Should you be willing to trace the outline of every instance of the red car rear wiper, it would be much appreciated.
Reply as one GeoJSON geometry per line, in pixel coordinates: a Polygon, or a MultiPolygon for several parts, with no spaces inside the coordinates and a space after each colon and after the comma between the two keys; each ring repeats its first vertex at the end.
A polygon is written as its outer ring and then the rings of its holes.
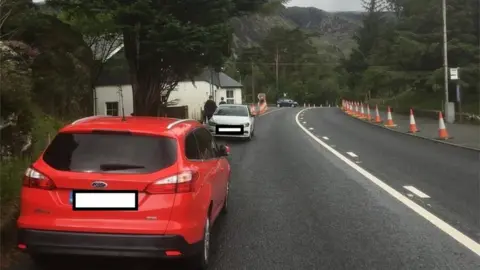
{"type": "Polygon", "coordinates": [[[140,169],[145,168],[145,166],[132,164],[124,164],[116,163],[113,163],[109,164],[102,164],[100,165],[100,169],[103,171],[111,171],[118,170],[135,169],[140,169]]]}

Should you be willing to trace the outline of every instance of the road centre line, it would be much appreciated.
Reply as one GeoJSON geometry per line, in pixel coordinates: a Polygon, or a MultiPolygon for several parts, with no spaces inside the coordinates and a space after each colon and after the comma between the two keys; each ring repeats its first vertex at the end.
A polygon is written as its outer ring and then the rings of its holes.
{"type": "Polygon", "coordinates": [[[430,198],[430,196],[424,193],[413,186],[404,186],[404,188],[417,196],[423,199],[428,198],[430,198]]]}
{"type": "Polygon", "coordinates": [[[410,199],[381,180],[346,157],[323,141],[316,137],[309,131],[305,127],[301,125],[298,119],[299,114],[309,109],[308,107],[296,114],[296,124],[308,135],[314,140],[337,157],[373,183],[388,193],[393,197],[425,219],[442,231],[470,250],[477,255],[480,256],[480,244],[470,238],[455,228],[433,214],[410,199]]]}
{"type": "Polygon", "coordinates": [[[354,158],[357,158],[359,156],[355,154],[356,153],[350,152],[346,152],[348,155],[354,158]]]}

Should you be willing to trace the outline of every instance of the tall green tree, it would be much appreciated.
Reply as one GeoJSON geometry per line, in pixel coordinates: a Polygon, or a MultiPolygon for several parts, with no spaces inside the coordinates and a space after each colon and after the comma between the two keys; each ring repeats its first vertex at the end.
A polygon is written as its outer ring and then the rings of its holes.
{"type": "Polygon", "coordinates": [[[255,73],[253,75],[257,91],[267,92],[267,100],[273,100],[282,97],[285,92],[288,98],[292,98],[301,103],[310,103],[323,104],[327,102],[333,103],[338,95],[340,87],[339,79],[333,66],[326,61],[325,56],[318,53],[317,49],[312,43],[310,35],[298,29],[272,28],[259,47],[253,47],[244,50],[240,56],[237,65],[244,76],[249,76],[252,72],[252,66],[255,73]]]}
{"type": "MultiPolygon", "coordinates": [[[[342,66],[348,73],[348,78],[351,94],[357,98],[364,97],[367,92],[374,97],[391,98],[410,96],[423,104],[427,104],[428,109],[440,109],[444,98],[443,33],[442,7],[440,2],[435,0],[418,1],[414,0],[385,0],[385,12],[372,12],[372,5],[366,7],[367,13],[364,20],[364,26],[360,29],[356,38],[358,48],[343,62],[342,66]],[[372,23],[380,20],[380,23],[372,23]]],[[[480,89],[480,84],[478,78],[480,56],[478,42],[479,38],[479,2],[466,0],[449,0],[447,7],[447,41],[449,67],[460,67],[460,83],[462,90],[463,102],[469,103],[478,108],[478,97],[480,89]]],[[[450,82],[450,89],[453,93],[455,88],[454,83],[450,82]]],[[[455,95],[451,94],[450,98],[454,99],[455,95]]],[[[408,106],[414,105],[410,100],[408,106]]]]}
{"type": "Polygon", "coordinates": [[[95,83],[102,71],[105,63],[112,55],[123,43],[121,34],[118,27],[116,25],[113,20],[113,14],[109,12],[94,14],[96,15],[88,16],[82,13],[59,12],[58,16],[60,20],[71,25],[74,30],[81,33],[86,44],[91,48],[94,58],[94,64],[92,70],[92,87],[94,87],[95,83]]]}
{"type": "Polygon", "coordinates": [[[230,47],[232,36],[232,31],[228,23],[229,19],[234,16],[243,16],[262,7],[269,0],[177,0],[167,1],[145,0],[132,1],[114,0],[94,0],[90,1],[72,0],[47,0],[48,3],[59,8],[64,12],[90,17],[107,12],[112,15],[112,19],[116,27],[123,37],[125,56],[128,62],[130,79],[132,85],[134,97],[134,114],[139,115],[158,115],[165,104],[169,94],[181,79],[192,78],[203,68],[207,66],[219,69],[230,54],[230,47]]]}
{"type": "Polygon", "coordinates": [[[366,94],[371,90],[367,89],[364,89],[361,84],[363,74],[368,68],[371,63],[370,57],[378,43],[380,42],[380,38],[384,30],[384,26],[386,22],[385,16],[385,12],[388,6],[386,0],[362,0],[362,5],[366,12],[364,15],[362,26],[358,29],[354,36],[357,46],[352,52],[349,58],[341,60],[344,66],[349,75],[347,79],[350,88],[355,91],[354,95],[357,98],[366,94]]]}

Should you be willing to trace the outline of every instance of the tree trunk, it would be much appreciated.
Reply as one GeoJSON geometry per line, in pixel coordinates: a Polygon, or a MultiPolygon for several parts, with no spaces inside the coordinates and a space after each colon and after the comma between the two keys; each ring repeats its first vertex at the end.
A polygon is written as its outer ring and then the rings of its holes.
{"type": "Polygon", "coordinates": [[[139,60],[139,45],[138,40],[140,26],[138,26],[136,30],[130,29],[124,29],[123,33],[124,39],[124,48],[125,54],[129,67],[129,76],[132,87],[133,101],[133,110],[135,116],[157,116],[158,112],[157,108],[160,95],[156,90],[155,84],[151,83],[153,78],[150,76],[151,70],[140,69],[139,60]],[[156,91],[159,95],[155,95],[156,91]]]}
{"type": "Polygon", "coordinates": [[[156,62],[151,59],[140,59],[141,48],[139,48],[138,35],[139,30],[126,29],[123,31],[125,56],[129,66],[129,74],[132,87],[134,116],[158,116],[163,117],[165,116],[167,99],[162,100],[162,93],[166,92],[166,98],[178,82],[177,78],[168,78],[171,80],[167,80],[168,76],[162,73],[162,69],[158,66],[156,62]]]}

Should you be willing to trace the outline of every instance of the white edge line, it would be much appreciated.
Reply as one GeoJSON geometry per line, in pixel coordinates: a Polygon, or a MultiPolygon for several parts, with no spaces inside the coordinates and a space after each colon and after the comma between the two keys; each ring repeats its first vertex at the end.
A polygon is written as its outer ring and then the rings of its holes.
{"type": "Polygon", "coordinates": [[[413,186],[404,186],[405,189],[411,192],[417,196],[424,199],[429,198],[430,198],[430,196],[419,190],[413,186]]]}
{"type": "Polygon", "coordinates": [[[402,203],[427,220],[442,231],[450,236],[477,255],[480,256],[480,244],[476,242],[467,236],[436,216],[417,204],[370,173],[344,156],[334,149],[316,137],[298,122],[298,115],[304,111],[309,109],[307,108],[296,114],[296,124],[308,135],[314,140],[358,172],[402,203]]]}
{"type": "Polygon", "coordinates": [[[355,154],[356,153],[350,152],[345,152],[352,157],[356,158],[359,156],[355,154]]]}

